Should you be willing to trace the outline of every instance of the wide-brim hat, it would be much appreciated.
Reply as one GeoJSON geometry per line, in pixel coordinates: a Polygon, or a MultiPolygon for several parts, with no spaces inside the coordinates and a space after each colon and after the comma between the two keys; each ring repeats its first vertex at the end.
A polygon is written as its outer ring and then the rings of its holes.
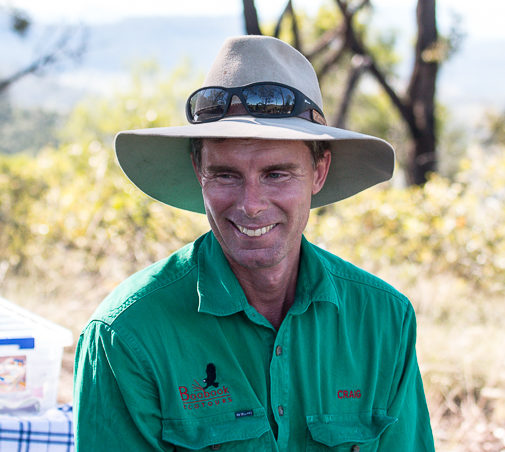
{"type": "MultiPolygon", "coordinates": [[[[311,207],[318,207],[344,199],[376,184],[391,179],[394,166],[394,152],[392,146],[380,138],[324,125],[299,117],[277,118],[262,118],[245,115],[223,117],[217,121],[174,127],[166,127],[131,130],[118,133],[115,140],[115,146],[118,162],[127,176],[138,188],[151,197],[166,204],[179,208],[200,213],[205,213],[201,188],[195,175],[190,156],[192,138],[232,138],[282,140],[328,141],[332,159],[326,182],[320,192],[313,196],[311,207]]],[[[309,61],[291,46],[276,38],[261,36],[240,36],[226,40],[204,82],[204,86],[237,87],[259,82],[277,82],[296,88],[309,98],[323,110],[321,93],[315,72],[309,61]]]]}

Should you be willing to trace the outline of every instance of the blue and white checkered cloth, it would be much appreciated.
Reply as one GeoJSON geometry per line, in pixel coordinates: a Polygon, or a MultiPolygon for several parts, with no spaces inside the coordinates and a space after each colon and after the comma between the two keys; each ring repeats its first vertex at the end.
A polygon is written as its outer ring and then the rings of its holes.
{"type": "Polygon", "coordinates": [[[4,415],[0,415],[0,452],[74,452],[74,446],[72,418],[72,406],[67,405],[62,406],[49,410],[39,416],[27,415],[20,416],[4,415]]]}

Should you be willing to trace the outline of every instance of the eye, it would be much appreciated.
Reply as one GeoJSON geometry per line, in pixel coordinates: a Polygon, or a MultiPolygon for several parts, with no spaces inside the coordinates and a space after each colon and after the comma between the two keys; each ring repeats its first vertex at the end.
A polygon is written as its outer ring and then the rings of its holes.
{"type": "Polygon", "coordinates": [[[268,172],[266,176],[266,179],[270,181],[282,181],[287,179],[288,177],[289,179],[289,174],[285,172],[275,171],[271,171],[273,172],[268,172]]]}
{"type": "Polygon", "coordinates": [[[235,174],[231,173],[218,173],[213,176],[215,180],[222,184],[232,184],[237,182],[238,178],[239,177],[235,174]]]}

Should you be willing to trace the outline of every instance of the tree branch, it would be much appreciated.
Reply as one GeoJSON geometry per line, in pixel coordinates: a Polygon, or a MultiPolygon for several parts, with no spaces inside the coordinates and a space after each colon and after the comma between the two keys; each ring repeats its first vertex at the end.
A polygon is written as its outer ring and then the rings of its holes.
{"type": "Polygon", "coordinates": [[[329,53],[323,62],[322,66],[317,70],[317,76],[321,84],[322,79],[328,74],[330,70],[341,58],[344,55],[346,48],[343,43],[339,48],[335,49],[332,53],[329,53]]]}
{"type": "Polygon", "coordinates": [[[344,16],[347,16],[348,14],[347,9],[348,11],[348,3],[341,0],[335,0],[339,8],[344,16]]]}
{"type": "Polygon", "coordinates": [[[358,81],[370,63],[369,59],[356,55],[352,58],[351,67],[349,71],[345,91],[338,111],[333,122],[334,126],[340,128],[345,128],[348,112],[352,97],[358,85],[358,81]]]}
{"type": "Polygon", "coordinates": [[[353,15],[366,6],[370,6],[370,0],[362,0],[362,1],[355,6],[355,7],[350,10],[351,15],[353,15]]]}
{"type": "Polygon", "coordinates": [[[344,29],[342,25],[340,25],[333,29],[327,31],[321,36],[319,40],[313,48],[309,52],[305,54],[308,59],[311,60],[317,56],[325,50],[339,37],[343,34],[344,29]]]}
{"type": "Polygon", "coordinates": [[[281,25],[284,18],[289,11],[291,3],[291,0],[288,0],[285,7],[282,12],[278,19],[274,32],[274,37],[279,38],[281,25]]]}
{"type": "Polygon", "coordinates": [[[243,0],[243,10],[245,22],[245,28],[246,34],[251,35],[262,35],[261,29],[260,29],[258,17],[255,5],[253,0],[243,0]]]}
{"type": "Polygon", "coordinates": [[[292,4],[292,0],[288,0],[285,7],[280,15],[275,28],[273,37],[279,38],[280,32],[281,27],[283,19],[289,14],[291,17],[291,30],[293,34],[293,47],[294,47],[301,52],[301,43],[298,25],[292,4]]]}
{"type": "Polygon", "coordinates": [[[289,0],[288,4],[292,20],[292,30],[294,41],[294,47],[301,52],[301,42],[299,32],[298,24],[292,4],[292,0],[289,0]]]}
{"type": "MultiPolygon", "coordinates": [[[[384,74],[379,68],[372,53],[369,51],[358,37],[353,25],[353,18],[355,10],[349,12],[348,3],[341,0],[335,0],[344,17],[346,39],[345,46],[355,54],[368,58],[369,62],[368,69],[382,87],[392,102],[406,122],[413,136],[417,136],[419,132],[415,120],[412,108],[403,101],[388,82],[384,74]]],[[[360,5],[364,6],[370,2],[362,1],[360,5]]]]}
{"type": "Polygon", "coordinates": [[[369,72],[375,77],[377,81],[382,87],[392,102],[406,122],[412,135],[417,137],[418,133],[418,129],[414,119],[414,115],[412,109],[402,101],[390,84],[387,81],[383,73],[379,69],[373,58],[369,55],[370,59],[369,72]]]}
{"type": "Polygon", "coordinates": [[[77,34],[75,28],[69,28],[63,31],[57,40],[46,53],[36,59],[20,70],[0,81],[0,93],[8,89],[13,84],[28,75],[33,74],[39,74],[44,70],[64,60],[76,60],[81,57],[85,50],[85,43],[86,39],[82,31],[80,37],[76,38],[77,34]]]}

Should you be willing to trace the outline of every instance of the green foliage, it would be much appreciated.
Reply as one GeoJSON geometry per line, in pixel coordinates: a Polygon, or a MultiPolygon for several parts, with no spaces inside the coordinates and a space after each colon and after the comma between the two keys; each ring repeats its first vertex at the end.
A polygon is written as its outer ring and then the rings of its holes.
{"type": "Polygon", "coordinates": [[[12,13],[11,22],[11,26],[13,31],[21,36],[26,35],[31,25],[31,20],[27,14],[23,11],[19,10],[14,10],[12,13]]]}
{"type": "Polygon", "coordinates": [[[463,279],[474,287],[489,293],[498,293],[505,290],[505,210],[503,206],[505,199],[505,158],[503,154],[485,158],[480,152],[471,159],[463,160],[461,169],[453,182],[435,174],[423,188],[417,187],[402,189],[373,190],[337,204],[323,208],[310,222],[310,233],[322,246],[348,258],[359,265],[373,266],[377,269],[383,266],[401,266],[407,263],[431,275],[450,274],[463,279]]]}
{"type": "Polygon", "coordinates": [[[92,98],[88,99],[77,106],[64,130],[63,139],[68,142],[89,143],[96,140],[107,146],[111,145],[115,134],[120,130],[179,125],[186,122],[184,115],[185,100],[198,83],[199,78],[192,74],[189,63],[183,63],[169,75],[162,73],[155,62],[145,62],[134,69],[132,78],[131,87],[127,92],[117,92],[107,98],[92,98]]]}
{"type": "Polygon", "coordinates": [[[505,145],[505,112],[499,113],[492,111],[488,111],[485,116],[484,121],[484,131],[483,144],[487,146],[492,146],[497,145],[501,146],[505,145]]]}
{"type": "Polygon", "coordinates": [[[333,3],[326,2],[319,8],[317,14],[312,23],[308,28],[312,31],[311,34],[311,38],[315,41],[323,35],[329,30],[333,29],[342,23],[342,18],[335,4],[333,3]]]}
{"type": "MultiPolygon", "coordinates": [[[[387,137],[397,150],[405,144],[407,133],[396,109],[392,107],[390,99],[383,91],[379,93],[357,93],[349,115],[348,126],[351,130],[358,130],[368,134],[375,135],[381,137],[387,137]]],[[[403,151],[397,153],[403,155],[403,151]]]]}
{"type": "Polygon", "coordinates": [[[0,143],[0,153],[4,153],[11,154],[19,152],[24,152],[33,154],[45,146],[55,146],[59,145],[58,130],[63,121],[61,115],[57,113],[38,109],[25,109],[17,107],[13,107],[5,96],[0,96],[0,135],[2,139],[0,143]]]}
{"type": "Polygon", "coordinates": [[[2,18],[3,26],[8,25],[9,31],[11,31],[20,37],[24,37],[30,29],[32,25],[32,21],[30,17],[26,11],[22,9],[15,7],[9,2],[0,2],[0,15],[2,18]]]}
{"type": "Polygon", "coordinates": [[[461,21],[461,17],[457,14],[453,13],[449,30],[446,35],[439,35],[438,40],[428,48],[424,50],[421,56],[424,61],[427,62],[443,63],[455,55],[459,50],[465,37],[465,34],[462,28],[461,21]]]}
{"type": "Polygon", "coordinates": [[[366,28],[363,32],[365,35],[364,39],[371,53],[374,57],[387,78],[394,79],[397,75],[398,66],[401,61],[399,54],[395,50],[397,39],[397,32],[394,30],[376,30],[366,28]]]}
{"type": "Polygon", "coordinates": [[[202,220],[158,204],[139,193],[124,176],[116,165],[112,147],[113,136],[121,128],[134,128],[164,126],[183,122],[174,110],[181,111],[186,94],[192,89],[188,66],[180,68],[165,81],[157,70],[148,71],[146,78],[136,73],[132,92],[119,94],[115,97],[94,102],[88,101],[78,106],[69,119],[64,138],[67,142],[58,148],[46,148],[32,158],[23,155],[11,156],[0,156],[0,263],[8,264],[10,274],[19,274],[43,276],[50,263],[66,256],[84,271],[96,273],[110,256],[120,257],[125,273],[160,258],[193,238],[204,229],[202,220]]]}

